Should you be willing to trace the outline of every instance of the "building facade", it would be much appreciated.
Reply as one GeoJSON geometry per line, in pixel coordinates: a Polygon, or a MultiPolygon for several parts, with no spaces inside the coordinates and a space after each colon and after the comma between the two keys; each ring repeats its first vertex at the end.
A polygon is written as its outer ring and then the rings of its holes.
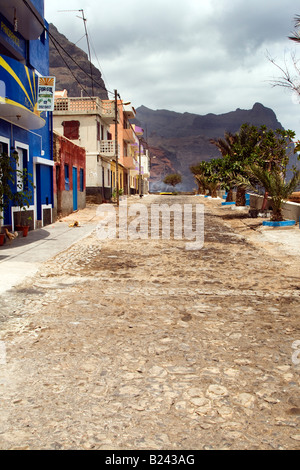
{"type": "Polygon", "coordinates": [[[115,153],[114,141],[110,132],[110,125],[114,120],[115,114],[113,101],[103,101],[97,97],[88,98],[82,97],[68,97],[66,92],[56,92],[53,123],[54,130],[86,150],[86,193],[87,197],[93,197],[99,204],[103,201],[111,199],[111,180],[112,176],[111,167],[111,162],[114,157],[115,153]]]}
{"type": "MultiPolygon", "coordinates": [[[[126,195],[136,194],[137,190],[137,185],[138,165],[137,160],[138,148],[138,139],[133,126],[130,121],[136,117],[136,112],[134,107],[129,103],[125,103],[121,100],[117,100],[117,121],[117,134],[118,156],[119,189],[126,195]]],[[[112,189],[116,190],[116,164],[114,160],[112,164],[112,189]]],[[[115,123],[109,128],[114,140],[116,139],[115,123]]]]}
{"type": "MultiPolygon", "coordinates": [[[[52,112],[39,112],[37,104],[38,77],[49,75],[49,39],[47,33],[48,26],[44,17],[44,0],[29,0],[25,3],[21,0],[1,0],[0,7],[0,154],[17,155],[18,162],[16,169],[27,172],[30,176],[31,186],[27,188],[30,193],[29,206],[26,212],[22,211],[10,201],[4,211],[2,223],[13,228],[21,219],[30,217],[30,228],[35,228],[46,225],[52,222],[53,201],[53,164],[52,125],[52,112]]],[[[17,192],[19,188],[16,180],[12,189],[17,192]]]]}
{"type": "Polygon", "coordinates": [[[148,179],[150,170],[147,163],[148,159],[145,148],[140,139],[143,134],[143,130],[131,124],[131,120],[136,117],[136,112],[133,106],[125,103],[121,100],[102,100],[97,97],[68,97],[66,90],[56,92],[53,125],[55,131],[70,140],[77,145],[86,149],[86,192],[87,200],[92,199],[94,203],[109,202],[116,191],[117,185],[117,173],[119,181],[119,188],[124,195],[138,194],[139,190],[139,181],[141,176],[142,191],[144,195],[148,190],[148,179]],[[116,166],[118,161],[118,171],[116,166]]]}

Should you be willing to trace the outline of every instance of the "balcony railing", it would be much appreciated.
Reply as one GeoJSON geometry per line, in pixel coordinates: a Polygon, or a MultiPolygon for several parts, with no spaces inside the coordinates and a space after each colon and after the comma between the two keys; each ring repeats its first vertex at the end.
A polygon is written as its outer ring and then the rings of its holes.
{"type": "Polygon", "coordinates": [[[102,116],[105,118],[111,118],[115,119],[115,101],[111,100],[103,100],[101,104],[102,106],[102,116]]]}
{"type": "Polygon", "coordinates": [[[113,122],[115,115],[114,101],[107,100],[103,101],[96,97],[92,98],[78,97],[58,97],[55,99],[54,112],[81,114],[82,113],[99,114],[103,119],[108,121],[113,122]]]}
{"type": "MultiPolygon", "coordinates": [[[[115,141],[111,140],[100,141],[100,154],[104,156],[107,156],[113,158],[116,154],[116,150],[115,141]]],[[[120,147],[118,144],[118,155],[120,155],[120,147]]]]}

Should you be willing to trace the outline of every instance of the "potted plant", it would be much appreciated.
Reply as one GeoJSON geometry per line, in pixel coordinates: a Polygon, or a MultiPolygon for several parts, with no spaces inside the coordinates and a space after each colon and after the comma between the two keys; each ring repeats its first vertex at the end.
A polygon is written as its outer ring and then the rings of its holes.
{"type": "Polygon", "coordinates": [[[3,246],[5,238],[5,234],[1,232],[0,233],[0,246],[3,246]]]}
{"type": "Polygon", "coordinates": [[[13,178],[14,169],[12,165],[11,159],[7,153],[3,152],[0,156],[0,244],[3,245],[5,237],[5,235],[2,231],[1,226],[1,222],[4,218],[3,214],[5,210],[9,203],[9,201],[13,196],[12,186],[14,182],[14,176],[13,178]]]}
{"type": "Polygon", "coordinates": [[[292,178],[287,183],[283,174],[279,170],[274,168],[271,171],[256,164],[251,166],[249,169],[250,174],[256,178],[258,182],[266,191],[271,199],[272,205],[272,213],[270,221],[275,223],[264,223],[264,225],[278,226],[283,225],[290,225],[284,219],[282,209],[283,202],[289,199],[289,197],[296,189],[300,181],[300,171],[295,169],[294,169],[292,178]]]}
{"type": "MultiPolygon", "coordinates": [[[[116,188],[115,188],[112,193],[112,201],[115,202],[116,202],[117,198],[117,192],[116,188]]],[[[124,191],[121,187],[119,190],[119,196],[122,196],[124,192],[124,191]]]]}
{"type": "MultiPolygon", "coordinates": [[[[5,151],[0,156],[0,219],[3,219],[3,213],[10,203],[19,207],[18,223],[21,225],[21,210],[26,211],[30,204],[31,195],[31,188],[33,185],[29,175],[26,169],[22,171],[16,169],[18,160],[18,154],[15,150],[10,157],[5,151]]],[[[17,232],[19,228],[23,231],[23,226],[16,228],[17,232]]],[[[25,225],[29,227],[28,224],[25,225]]]]}

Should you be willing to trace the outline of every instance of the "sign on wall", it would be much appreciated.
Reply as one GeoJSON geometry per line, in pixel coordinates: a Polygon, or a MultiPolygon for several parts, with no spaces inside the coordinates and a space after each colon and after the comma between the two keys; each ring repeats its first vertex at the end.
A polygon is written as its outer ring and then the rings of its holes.
{"type": "Polygon", "coordinates": [[[55,77],[38,77],[38,87],[37,110],[40,111],[53,111],[54,109],[55,82],[55,77]]]}

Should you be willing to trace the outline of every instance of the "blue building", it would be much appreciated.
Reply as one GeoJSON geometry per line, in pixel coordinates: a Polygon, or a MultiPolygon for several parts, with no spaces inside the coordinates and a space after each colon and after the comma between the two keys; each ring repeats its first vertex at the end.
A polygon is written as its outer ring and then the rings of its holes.
{"type": "MultiPolygon", "coordinates": [[[[47,32],[48,26],[44,18],[44,0],[1,0],[0,5],[0,153],[18,154],[18,170],[27,170],[33,183],[30,187],[30,207],[24,212],[10,202],[3,215],[4,219],[3,225],[12,225],[12,230],[19,221],[20,216],[31,219],[30,224],[32,229],[46,225],[52,222],[53,197],[53,151],[52,112],[38,112],[38,78],[49,76],[49,40],[47,32]]],[[[14,189],[18,191],[17,180],[14,189]]]]}

